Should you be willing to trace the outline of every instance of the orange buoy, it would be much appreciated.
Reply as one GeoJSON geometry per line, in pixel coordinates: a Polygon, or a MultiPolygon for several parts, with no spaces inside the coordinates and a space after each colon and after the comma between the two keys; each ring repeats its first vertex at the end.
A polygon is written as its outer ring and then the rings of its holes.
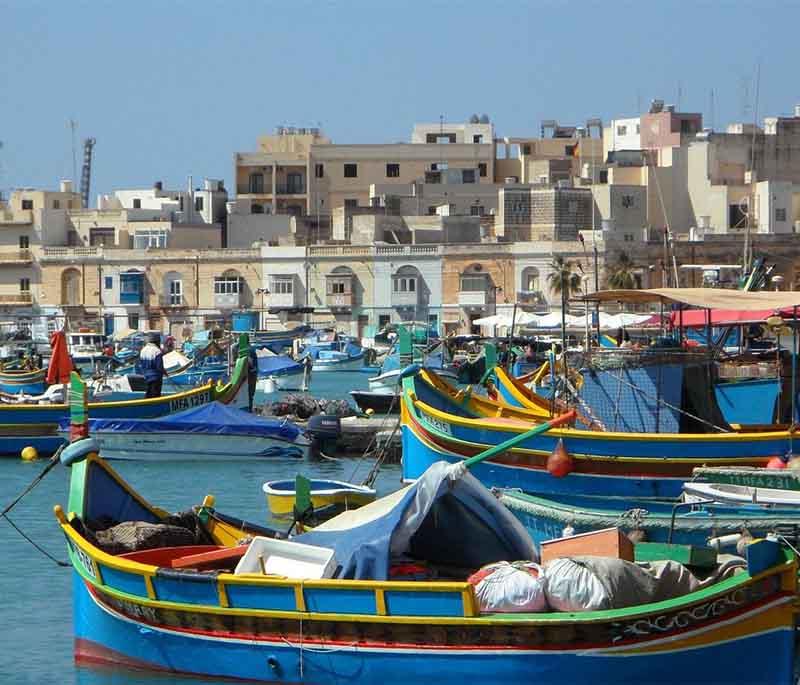
{"type": "Polygon", "coordinates": [[[787,466],[786,462],[781,457],[777,456],[772,456],[767,463],[767,469],[785,469],[787,466]]]}
{"type": "Polygon", "coordinates": [[[558,478],[566,476],[573,471],[574,466],[572,457],[569,454],[564,446],[562,439],[559,439],[558,443],[547,460],[546,467],[549,474],[558,478]]]}

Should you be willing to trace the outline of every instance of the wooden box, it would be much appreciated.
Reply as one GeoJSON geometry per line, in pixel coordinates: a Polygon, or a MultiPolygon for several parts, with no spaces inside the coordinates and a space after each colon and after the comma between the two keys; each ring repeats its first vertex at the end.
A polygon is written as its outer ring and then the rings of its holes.
{"type": "Polygon", "coordinates": [[[596,556],[617,558],[629,561],[634,561],[634,545],[621,529],[615,527],[597,531],[541,542],[540,549],[541,563],[544,564],[553,559],[562,557],[583,556],[596,556]]]}

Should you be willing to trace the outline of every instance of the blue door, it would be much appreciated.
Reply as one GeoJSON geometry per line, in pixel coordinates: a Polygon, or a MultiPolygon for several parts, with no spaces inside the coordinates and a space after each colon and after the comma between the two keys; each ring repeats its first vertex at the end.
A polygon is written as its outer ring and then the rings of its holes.
{"type": "Polygon", "coordinates": [[[114,316],[110,314],[105,314],[103,318],[104,318],[104,334],[107,336],[112,336],[114,332],[114,316]]]}

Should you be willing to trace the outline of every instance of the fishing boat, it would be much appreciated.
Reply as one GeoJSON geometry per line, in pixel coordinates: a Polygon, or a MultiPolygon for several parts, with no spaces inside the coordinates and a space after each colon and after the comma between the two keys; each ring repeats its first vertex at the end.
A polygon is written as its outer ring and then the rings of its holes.
{"type": "Polygon", "coordinates": [[[71,332],[66,333],[67,347],[70,355],[74,363],[78,365],[92,365],[97,361],[102,360],[104,356],[103,350],[106,340],[106,336],[99,333],[83,330],[85,331],[71,332]]]}
{"type": "Polygon", "coordinates": [[[46,371],[42,369],[32,370],[21,370],[17,371],[4,369],[0,374],[0,391],[10,394],[40,394],[44,392],[46,387],[46,371]]]}
{"type": "Polygon", "coordinates": [[[622,498],[589,497],[580,495],[538,496],[511,490],[499,490],[497,494],[501,502],[519,518],[537,544],[556,538],[616,527],[638,540],[653,542],[700,546],[722,539],[735,545],[741,535],[764,537],[771,533],[779,533],[793,540],[797,539],[800,528],[800,510],[778,509],[745,503],[723,506],[698,497],[697,501],[637,500],[622,498]]]}
{"type": "MultiPolygon", "coordinates": [[[[96,418],[124,418],[133,419],[156,418],[215,401],[241,408],[248,408],[247,361],[248,345],[245,336],[230,381],[224,385],[210,383],[188,390],[155,398],[89,403],[91,415],[96,418]]],[[[62,400],[47,404],[0,404],[0,454],[18,456],[23,447],[32,446],[42,455],[52,454],[64,441],[58,430],[59,423],[69,416],[69,405],[62,400]]]]}
{"type": "Polygon", "coordinates": [[[680,682],[791,683],[794,657],[794,611],[797,566],[791,553],[768,539],[751,544],[747,569],[694,591],[657,602],[652,596],[626,608],[566,613],[481,613],[473,585],[465,580],[472,571],[496,560],[536,559],[534,543],[510,513],[464,469],[441,463],[431,467],[417,483],[354,511],[348,511],[287,542],[273,531],[218,513],[212,495],[189,512],[171,516],[139,495],[98,454],[90,437],[71,444],[61,457],[71,468],[68,510],[54,507],[73,570],[75,657],[78,663],[163,671],[208,677],[301,683],[462,683],[478,676],[485,685],[580,682],[630,683],[680,682]],[[151,532],[152,548],[129,548],[123,531],[151,532]],[[396,574],[411,561],[424,570],[422,579],[398,580],[396,574]]]}
{"type": "Polygon", "coordinates": [[[728,505],[758,504],[784,508],[800,506],[800,492],[789,490],[775,489],[723,483],[707,483],[695,481],[684,483],[683,491],[687,501],[694,501],[698,499],[709,500],[728,505]]]}
{"type": "Polygon", "coordinates": [[[263,392],[273,392],[277,390],[307,390],[310,380],[310,373],[305,364],[297,361],[286,355],[273,353],[266,349],[257,350],[258,366],[258,378],[257,389],[263,392]]]}
{"type": "MultiPolygon", "coordinates": [[[[657,433],[653,434],[587,430],[565,426],[523,441],[512,449],[476,467],[475,472],[485,485],[540,494],[573,494],[657,498],[677,497],[681,494],[683,483],[691,478],[693,468],[707,465],[730,466],[764,466],[774,454],[787,454],[795,437],[787,430],[746,433],[735,432],[700,434],[657,433]],[[565,456],[559,469],[553,468],[551,456],[560,444],[565,456]]],[[[405,371],[403,400],[401,404],[401,426],[403,445],[403,479],[414,479],[437,460],[459,461],[524,432],[543,418],[527,410],[508,406],[470,393],[468,389],[444,391],[424,379],[436,377],[433,372],[411,368],[405,371]]]]}
{"type": "Polygon", "coordinates": [[[310,352],[313,362],[312,370],[315,372],[322,371],[326,372],[331,371],[349,371],[361,369],[364,365],[364,349],[352,343],[348,342],[338,346],[338,349],[312,349],[310,352]]]}
{"type": "MultiPolygon", "coordinates": [[[[162,417],[146,419],[89,418],[89,430],[99,445],[105,459],[154,461],[207,460],[285,457],[290,458],[307,458],[312,441],[298,426],[287,420],[262,417],[215,401],[162,417]]],[[[69,435],[69,419],[60,422],[59,430],[62,434],[69,435]]]]}
{"type": "Polygon", "coordinates": [[[783,469],[748,467],[725,468],[721,467],[704,467],[695,468],[693,472],[693,480],[697,480],[715,483],[723,483],[760,488],[768,488],[784,490],[800,491],[800,470],[792,467],[783,469]]]}
{"type": "MultiPolygon", "coordinates": [[[[311,479],[309,482],[311,503],[315,509],[325,508],[329,511],[333,510],[340,511],[354,509],[374,501],[376,497],[376,490],[366,486],[335,480],[311,479]]],[[[262,487],[270,513],[274,516],[280,517],[291,516],[294,512],[296,493],[296,479],[291,479],[269,481],[264,483],[262,487]]]]}

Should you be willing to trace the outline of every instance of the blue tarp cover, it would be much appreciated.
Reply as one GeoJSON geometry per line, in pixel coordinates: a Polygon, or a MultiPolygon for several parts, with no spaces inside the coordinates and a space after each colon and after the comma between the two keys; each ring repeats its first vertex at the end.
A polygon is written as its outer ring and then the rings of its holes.
{"type": "Polygon", "coordinates": [[[532,540],[520,522],[473,476],[460,465],[436,462],[413,484],[395,493],[355,510],[348,511],[293,539],[297,542],[334,549],[338,578],[388,580],[391,561],[411,558],[445,566],[473,570],[496,561],[534,560],[538,558],[532,540]]]}
{"type": "MultiPolygon", "coordinates": [[[[292,441],[300,434],[300,428],[288,421],[261,417],[217,402],[213,402],[155,419],[129,419],[123,418],[89,419],[89,434],[101,431],[140,433],[175,432],[200,433],[222,435],[244,435],[270,437],[292,441]]],[[[69,429],[69,420],[60,423],[60,429],[69,429]]]]}
{"type": "Polygon", "coordinates": [[[303,370],[303,366],[287,356],[279,355],[277,356],[258,356],[258,376],[265,377],[271,375],[282,375],[294,373],[301,373],[303,370]]]}

